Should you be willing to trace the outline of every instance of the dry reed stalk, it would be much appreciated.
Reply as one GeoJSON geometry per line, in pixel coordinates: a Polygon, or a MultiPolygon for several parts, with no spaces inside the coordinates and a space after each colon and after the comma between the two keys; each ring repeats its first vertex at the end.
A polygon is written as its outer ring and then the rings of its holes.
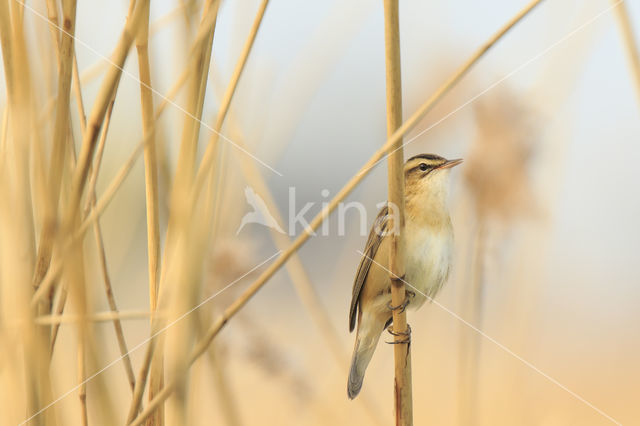
{"type": "MultiPolygon", "coordinates": [[[[42,53],[38,58],[41,62],[37,67],[38,71],[46,78],[37,79],[44,85],[40,89],[41,93],[46,93],[49,97],[51,106],[49,116],[44,119],[39,118],[41,114],[37,114],[38,125],[32,126],[32,132],[33,141],[30,150],[31,161],[30,170],[32,183],[34,220],[37,235],[40,231],[40,224],[44,223],[44,213],[46,205],[46,201],[49,197],[47,183],[49,157],[45,149],[49,147],[55,122],[53,116],[55,104],[58,78],[59,54],[59,43],[52,49],[50,44],[54,31],[50,30],[51,26],[47,26],[46,31],[38,31],[38,51],[42,53]]],[[[35,100],[39,108],[38,95],[38,88],[34,87],[35,100]]]]}
{"type": "MultiPolygon", "coordinates": [[[[154,118],[148,42],[149,38],[149,23],[150,15],[148,2],[144,9],[141,26],[137,35],[136,44],[138,56],[143,126],[143,137],[150,137],[149,141],[145,144],[144,153],[147,239],[149,285],[149,300],[151,313],[157,310],[158,297],[158,277],[160,248],[159,239],[157,162],[157,157],[155,141],[155,122],[154,118]]],[[[149,395],[150,399],[162,388],[164,381],[164,369],[160,357],[158,362],[152,367],[149,395]]],[[[164,424],[164,412],[160,408],[146,424],[160,426],[164,424]]],[[[131,381],[132,391],[135,392],[135,382],[131,381]]],[[[132,370],[131,380],[134,376],[132,370]]]]}
{"type": "Polygon", "coordinates": [[[9,108],[5,108],[2,115],[2,123],[0,129],[0,173],[4,172],[5,163],[7,148],[7,136],[8,132],[9,108]]]}
{"type": "MultiPolygon", "coordinates": [[[[89,322],[111,322],[115,319],[122,320],[137,320],[148,319],[152,316],[151,312],[145,311],[119,311],[109,310],[111,311],[96,312],[86,315],[84,319],[89,322]]],[[[79,316],[74,314],[66,314],[64,315],[48,315],[36,317],[33,321],[39,325],[66,324],[71,323],[78,322],[83,319],[79,316]]]]}
{"type": "MultiPolygon", "coordinates": [[[[48,365],[40,355],[46,352],[46,334],[36,330],[31,320],[36,311],[24,304],[25,299],[32,290],[31,282],[35,264],[35,237],[29,167],[29,149],[32,139],[30,131],[35,115],[35,100],[33,95],[31,74],[27,54],[22,8],[16,3],[2,0],[0,4],[0,37],[9,110],[8,133],[11,140],[6,143],[4,154],[7,167],[3,169],[2,184],[2,204],[12,208],[3,210],[0,223],[3,247],[0,272],[5,289],[3,314],[17,318],[25,324],[21,331],[21,339],[16,346],[24,353],[23,375],[27,405],[22,407],[28,414],[36,411],[50,400],[51,394],[48,370],[48,365]]],[[[41,419],[36,423],[54,422],[54,412],[46,419],[41,419]]]]}
{"type": "MultiPolygon", "coordinates": [[[[79,388],[78,393],[81,409],[81,420],[83,426],[88,426],[88,417],[86,395],[86,378],[85,355],[85,337],[80,334],[78,345],[77,356],[78,384],[79,388]]],[[[81,318],[81,322],[86,320],[86,316],[81,318]]]]}
{"type": "Polygon", "coordinates": [[[83,98],[82,97],[82,89],[81,82],[79,74],[77,61],[77,57],[74,49],[73,62],[72,76],[74,95],[76,101],[81,127],[81,134],[85,135],[86,131],[86,116],[83,98]]]}
{"type": "Polygon", "coordinates": [[[627,8],[626,2],[618,0],[610,0],[613,4],[622,38],[625,46],[628,59],[631,76],[634,82],[634,86],[636,91],[637,101],[640,102],[640,55],[633,29],[633,27],[627,8]]]}
{"type": "Polygon", "coordinates": [[[7,92],[8,101],[12,102],[16,96],[15,92],[17,87],[13,86],[15,73],[13,67],[14,65],[12,60],[14,55],[12,43],[12,26],[10,17],[11,9],[8,0],[3,0],[0,4],[0,23],[2,23],[0,34],[0,44],[2,48],[3,67],[3,71],[5,78],[5,84],[7,92]]]}
{"type": "Polygon", "coordinates": [[[213,194],[211,201],[211,205],[205,204],[206,209],[204,214],[209,214],[212,219],[211,226],[211,234],[210,241],[215,241],[218,237],[220,231],[222,215],[228,214],[228,210],[221,212],[224,193],[228,188],[229,184],[227,175],[229,162],[227,156],[228,152],[227,148],[224,144],[218,148],[220,152],[216,159],[217,160],[213,175],[208,183],[207,194],[213,194]]]}
{"type": "MultiPolygon", "coordinates": [[[[75,28],[70,31],[59,26],[57,5],[54,0],[47,0],[46,4],[50,29],[55,48],[55,53],[58,60],[58,71],[61,78],[71,78],[68,67],[69,55],[72,55],[72,73],[75,80],[74,91],[78,108],[82,133],[85,132],[86,123],[80,85],[77,73],[77,64],[73,39],[75,28]],[[70,45],[65,44],[66,39],[70,40],[70,45]]],[[[46,231],[51,230],[46,227],[52,224],[46,216],[48,212],[45,212],[43,231],[41,238],[49,247],[40,246],[40,250],[47,258],[42,258],[43,268],[48,269],[51,261],[51,234],[47,239],[46,231]]],[[[63,17],[65,24],[75,26],[75,5],[73,5],[73,11],[64,9],[72,6],[68,1],[63,6],[63,17]]],[[[50,333],[49,346],[50,357],[52,357],[57,337],[59,325],[54,324],[50,333]]],[[[57,306],[55,310],[56,314],[61,314],[64,309],[67,294],[65,289],[61,288],[57,306]]],[[[67,126],[70,127],[70,121],[68,105],[69,101],[69,88],[66,86],[66,104],[67,126]]],[[[46,305],[50,313],[53,300],[53,293],[51,290],[46,305]]],[[[54,221],[57,217],[58,195],[54,201],[54,221]]],[[[35,281],[36,286],[40,283],[41,278],[37,277],[35,281]]],[[[51,203],[45,203],[45,207],[51,207],[51,203]]],[[[58,116],[60,116],[60,107],[58,103],[58,116]]],[[[58,135],[54,133],[54,144],[58,135]]],[[[71,135],[72,129],[67,130],[71,135]]],[[[56,127],[60,123],[56,121],[56,127]]],[[[42,150],[38,149],[37,154],[42,150]]],[[[67,138],[66,131],[64,137],[67,138]]]]}
{"type": "MultiPolygon", "coordinates": [[[[68,189],[70,185],[70,179],[76,164],[75,142],[73,133],[71,129],[71,122],[70,125],[68,138],[66,146],[66,153],[68,158],[65,162],[65,167],[63,171],[61,191],[59,204],[64,205],[68,195],[68,189]]],[[[67,300],[67,284],[63,282],[58,287],[58,295],[55,314],[60,316],[64,311],[67,300]]],[[[54,324],[51,330],[50,348],[49,355],[51,360],[53,357],[55,345],[60,325],[54,324]]],[[[54,262],[60,262],[60,266],[66,257],[60,255],[56,245],[56,250],[52,259],[52,263],[49,267],[50,270],[54,262]]],[[[49,300],[53,301],[54,293],[54,288],[48,291],[49,300]]],[[[39,287],[36,292],[43,290],[39,287]]],[[[55,241],[57,245],[59,240],[55,241]]],[[[81,263],[84,264],[84,259],[81,263]]]]}
{"type": "MultiPolygon", "coordinates": [[[[64,27],[60,27],[58,17],[58,9],[55,0],[47,0],[46,4],[48,14],[49,26],[58,62],[58,84],[53,147],[47,184],[53,186],[48,189],[37,257],[33,284],[37,290],[50,266],[56,228],[58,220],[58,209],[62,179],[67,149],[67,140],[70,133],[70,93],[74,53],[74,42],[76,11],[76,1],[62,1],[64,27]]],[[[42,302],[40,306],[40,315],[51,314],[54,294],[52,288],[48,293],[48,299],[42,302]]],[[[57,336],[58,326],[54,325],[50,331],[49,348],[52,357],[57,336]]],[[[61,313],[66,302],[66,291],[62,289],[55,313],[61,313]]]]}
{"type": "MultiPolygon", "coordinates": [[[[54,41],[56,58],[58,59],[58,64],[60,65],[61,38],[57,36],[62,36],[59,25],[57,5],[55,0],[46,0],[47,15],[52,38],[54,41]]],[[[73,56],[72,75],[74,84],[73,88],[81,121],[81,131],[83,135],[85,133],[86,121],[84,113],[84,105],[82,95],[80,79],[75,51],[75,46],[72,52],[73,56]]],[[[75,32],[75,27],[73,32],[68,31],[73,36],[75,32]]],[[[58,69],[60,73],[62,70],[58,69]]]]}
{"type": "MultiPolygon", "coordinates": [[[[197,343],[190,355],[191,364],[206,351],[208,346],[231,318],[237,314],[246,304],[310,237],[312,232],[317,229],[326,218],[351,192],[386,154],[391,151],[397,142],[423,118],[426,113],[430,111],[437,102],[455,86],[493,45],[530,12],[544,0],[534,0],[519,12],[502,27],[465,62],[453,74],[408,120],[404,122],[370,158],[366,163],[345,185],[311,222],[309,227],[298,236],[287,250],[283,251],[275,261],[235,300],[209,328],[204,338],[197,343]]],[[[133,425],[140,425],[160,405],[169,397],[174,390],[175,386],[174,380],[170,380],[162,391],[133,421],[127,423],[133,425]]],[[[202,160],[201,169],[208,167],[202,160]]],[[[200,193],[197,186],[195,196],[200,193]]]]}
{"type": "MultiPolygon", "coordinates": [[[[59,73],[56,109],[56,114],[52,153],[49,168],[47,199],[45,205],[44,219],[40,236],[36,261],[36,267],[33,279],[33,285],[37,289],[50,265],[57,221],[60,192],[70,118],[69,111],[71,81],[76,13],[76,0],[64,0],[62,3],[64,28],[59,37],[54,38],[59,48],[59,73]]],[[[40,315],[51,313],[53,292],[50,292],[48,299],[38,307],[40,315]]],[[[56,14],[52,19],[58,19],[56,14]]]]}
{"type": "Polygon", "coordinates": [[[95,208],[96,200],[95,201],[96,193],[96,188],[98,176],[100,171],[107,137],[110,127],[113,110],[115,103],[115,92],[114,96],[109,103],[106,113],[100,136],[96,150],[95,158],[88,184],[88,192],[90,195],[84,206],[83,212],[85,217],[89,214],[92,208],[95,208]]]}
{"type": "MultiPolygon", "coordinates": [[[[51,36],[53,43],[55,47],[54,52],[58,67],[58,72],[60,72],[59,65],[60,67],[60,44],[61,40],[60,35],[61,35],[58,16],[58,9],[57,4],[55,0],[46,0],[47,17],[49,22],[49,28],[51,36]]],[[[55,100],[52,98],[50,103],[53,105],[55,100]]]]}
{"type": "MultiPolygon", "coordinates": [[[[57,302],[55,307],[52,311],[52,315],[60,316],[64,313],[64,309],[66,305],[67,297],[67,293],[66,289],[64,285],[59,287],[57,302]]],[[[51,328],[51,336],[49,340],[49,353],[50,361],[53,357],[54,351],[57,340],[59,329],[61,325],[54,323],[51,328]]],[[[61,262],[56,266],[61,269],[61,262]]],[[[55,279],[58,279],[57,275],[55,279]]]]}
{"type": "MultiPolygon", "coordinates": [[[[47,17],[49,22],[49,27],[54,46],[54,52],[57,60],[58,72],[62,75],[61,63],[60,59],[61,55],[61,39],[64,28],[60,28],[58,17],[58,10],[56,0],[46,0],[47,17]]],[[[75,43],[73,43],[72,50],[72,79],[74,95],[76,100],[81,129],[81,134],[85,134],[86,120],[80,80],[78,72],[77,58],[75,52],[75,43]]],[[[52,97],[48,103],[46,110],[53,110],[56,98],[52,97]]],[[[68,36],[73,36],[75,32],[75,27],[73,32],[69,32],[68,36]]],[[[46,119],[49,115],[49,111],[46,112],[46,119]]]]}
{"type": "Polygon", "coordinates": [[[191,64],[186,70],[190,83],[189,101],[181,138],[180,149],[172,197],[177,197],[176,188],[189,188],[195,166],[198,139],[209,70],[212,45],[219,3],[217,0],[208,0],[204,6],[201,21],[198,32],[206,34],[206,40],[202,43],[197,40],[193,43],[191,64]]]}
{"type": "MultiPolygon", "coordinates": [[[[70,130],[69,137],[69,141],[67,145],[67,152],[69,159],[65,162],[66,166],[63,175],[62,190],[60,194],[60,204],[64,204],[66,194],[69,184],[69,176],[75,166],[75,156],[73,136],[70,130]]],[[[53,312],[56,315],[62,315],[66,306],[67,298],[67,287],[64,282],[56,288],[58,288],[58,294],[56,306],[53,312]]],[[[54,350],[57,339],[59,328],[59,324],[53,324],[50,331],[49,348],[49,352],[50,362],[53,358],[54,350]]],[[[40,291],[46,290],[46,292],[51,304],[53,303],[55,289],[49,285],[44,278],[40,285],[36,291],[36,295],[40,291]]],[[[64,256],[61,256],[56,250],[49,266],[46,277],[56,261],[59,266],[61,272],[64,256]]],[[[56,276],[56,280],[60,277],[56,276]]],[[[32,306],[34,304],[32,299],[32,306]]]]}
{"type": "MultiPolygon", "coordinates": [[[[389,265],[391,285],[391,302],[393,306],[401,306],[406,298],[404,281],[396,277],[404,277],[405,272],[404,259],[404,231],[405,225],[404,174],[403,169],[404,159],[402,139],[398,137],[388,158],[388,196],[389,210],[395,212],[391,217],[393,231],[389,236],[391,243],[389,254],[389,265]]],[[[399,9],[398,0],[384,0],[385,34],[386,90],[387,125],[387,134],[389,138],[402,123],[402,95],[399,20],[399,9]]],[[[393,309],[393,317],[395,374],[394,387],[394,403],[396,426],[411,426],[413,422],[412,387],[410,337],[405,310],[393,309]]]]}
{"type": "Polygon", "coordinates": [[[157,306],[157,288],[158,282],[157,277],[158,269],[159,247],[158,200],[157,175],[157,163],[154,134],[155,120],[153,109],[153,103],[148,46],[149,30],[149,3],[145,8],[141,26],[136,41],[138,56],[140,79],[141,100],[143,123],[143,137],[149,136],[149,140],[145,145],[144,153],[145,173],[145,188],[147,220],[147,239],[150,307],[151,311],[155,311],[157,306]]]}

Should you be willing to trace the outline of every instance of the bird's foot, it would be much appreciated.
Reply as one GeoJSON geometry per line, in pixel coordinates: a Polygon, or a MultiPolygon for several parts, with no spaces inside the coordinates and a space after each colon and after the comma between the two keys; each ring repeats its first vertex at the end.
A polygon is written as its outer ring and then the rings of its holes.
{"type": "Polygon", "coordinates": [[[401,304],[396,306],[392,306],[390,301],[387,305],[388,309],[392,311],[399,310],[399,314],[405,311],[410,302],[410,298],[414,298],[416,293],[410,290],[405,290],[405,299],[401,304]]]}
{"type": "Polygon", "coordinates": [[[406,337],[402,340],[400,340],[388,341],[384,343],[391,344],[407,344],[411,342],[411,328],[409,324],[407,324],[407,328],[405,332],[397,332],[392,329],[393,326],[388,327],[387,330],[392,336],[403,336],[406,337]]]}

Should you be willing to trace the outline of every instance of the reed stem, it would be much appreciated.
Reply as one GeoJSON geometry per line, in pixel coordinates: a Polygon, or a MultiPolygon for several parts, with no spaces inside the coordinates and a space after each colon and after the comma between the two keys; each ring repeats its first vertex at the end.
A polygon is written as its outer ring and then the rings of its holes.
{"type": "MultiPolygon", "coordinates": [[[[69,104],[74,51],[74,39],[76,12],[76,0],[64,0],[62,4],[63,10],[64,31],[60,31],[60,39],[56,35],[55,42],[58,47],[59,72],[56,108],[56,116],[52,151],[49,169],[47,199],[45,206],[44,221],[40,235],[36,261],[36,267],[33,282],[35,289],[39,286],[50,265],[56,226],[58,206],[67,141],[70,115],[69,104]]],[[[38,308],[41,315],[51,313],[51,292],[49,298],[38,308]]],[[[51,19],[57,19],[57,15],[50,13],[51,19]]]]}
{"type": "MultiPolygon", "coordinates": [[[[147,243],[148,261],[149,289],[149,300],[151,313],[157,310],[159,279],[158,278],[160,249],[159,242],[158,197],[157,158],[155,139],[155,119],[153,109],[153,98],[151,80],[148,42],[149,38],[149,19],[150,15],[149,4],[144,5],[143,14],[136,41],[136,46],[138,54],[143,130],[143,137],[149,138],[144,148],[145,190],[146,206],[147,243]]],[[[164,371],[162,359],[158,359],[152,370],[149,398],[153,397],[164,384],[164,371]]],[[[164,425],[164,410],[158,410],[153,417],[149,419],[148,424],[153,425],[164,425]]],[[[132,393],[136,387],[132,386],[132,393]]],[[[133,371],[130,378],[133,379],[133,371]]]]}
{"type": "MultiPolygon", "coordinates": [[[[404,303],[406,295],[404,281],[395,277],[404,277],[405,270],[404,261],[404,230],[405,226],[404,209],[404,178],[403,167],[404,159],[402,139],[397,138],[388,157],[388,198],[390,215],[390,227],[393,231],[389,235],[390,240],[389,263],[392,306],[400,306],[404,303]]],[[[398,0],[384,0],[385,31],[387,134],[390,137],[402,123],[402,96],[399,23],[399,9],[398,0]]],[[[395,380],[394,381],[394,402],[396,426],[411,426],[413,422],[410,339],[405,310],[393,309],[393,315],[395,380]]]]}

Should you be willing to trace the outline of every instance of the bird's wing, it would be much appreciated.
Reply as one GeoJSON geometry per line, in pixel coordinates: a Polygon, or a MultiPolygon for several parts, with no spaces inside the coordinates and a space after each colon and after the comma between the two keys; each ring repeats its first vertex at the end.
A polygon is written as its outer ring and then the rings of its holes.
{"type": "Polygon", "coordinates": [[[364,251],[364,255],[361,260],[357,271],[353,286],[352,297],[349,314],[349,329],[351,332],[355,328],[356,318],[359,302],[361,292],[371,266],[372,262],[382,241],[388,225],[388,207],[384,206],[380,211],[371,229],[364,251]]]}

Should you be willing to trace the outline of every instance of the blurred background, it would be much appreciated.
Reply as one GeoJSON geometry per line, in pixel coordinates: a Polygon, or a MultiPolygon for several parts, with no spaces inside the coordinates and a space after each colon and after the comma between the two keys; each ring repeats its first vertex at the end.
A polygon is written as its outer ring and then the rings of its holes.
{"type": "MultiPolygon", "coordinates": [[[[490,50],[472,70],[405,138],[405,157],[426,152],[466,161],[452,172],[450,204],[456,238],[455,263],[449,281],[434,302],[407,316],[412,329],[414,424],[449,425],[595,425],[640,423],[637,402],[640,397],[640,289],[639,284],[640,218],[640,102],[629,52],[621,31],[615,1],[544,1],[490,50]]],[[[284,230],[292,218],[290,188],[295,188],[296,214],[307,202],[315,203],[304,216],[309,222],[386,140],[383,2],[272,0],[268,6],[221,134],[243,144],[262,164],[227,141],[220,139],[220,206],[201,269],[200,301],[235,283],[197,310],[204,324],[221,313],[265,268],[254,269],[279,250],[267,227],[250,223],[237,233],[242,216],[251,210],[243,192],[247,185],[279,211],[284,230]],[[251,169],[267,183],[262,189],[247,178],[251,169]]],[[[348,333],[347,318],[353,280],[366,238],[355,210],[346,216],[346,235],[339,235],[337,215],[329,217],[329,232],[312,237],[298,252],[310,289],[282,268],[217,336],[209,355],[193,365],[188,388],[188,424],[259,425],[392,424],[393,350],[380,341],[358,399],[349,402],[346,393],[347,368],[354,337],[348,333]]],[[[523,1],[492,0],[485,2],[459,0],[448,2],[401,1],[400,12],[403,104],[405,120],[490,36],[527,4],[523,1]]],[[[139,159],[101,218],[113,294],[121,311],[149,310],[144,163],[139,159]]],[[[151,2],[149,53],[156,108],[182,74],[202,11],[201,1],[158,0],[151,2]]],[[[128,2],[79,1],[77,10],[76,53],[85,107],[90,111],[127,16],[128,2]]],[[[211,128],[260,1],[220,2],[202,119],[211,128]]],[[[95,192],[102,194],[143,136],[135,47],[126,63],[116,99],[95,192]]],[[[160,234],[167,228],[171,186],[179,155],[187,98],[183,89],[157,122],[160,234]]],[[[52,360],[52,391],[58,424],[81,424],[76,384],[74,325],[63,323],[52,360]]],[[[24,11],[25,35],[41,107],[56,92],[56,72],[44,73],[55,63],[44,1],[32,1],[24,11]]],[[[383,160],[346,199],[366,206],[369,228],[387,192],[387,169],[383,160]]],[[[131,395],[121,361],[101,372],[115,406],[123,407],[113,415],[119,424],[125,421],[131,395]]],[[[135,372],[141,367],[150,327],[148,317],[121,320],[135,372]]],[[[95,247],[85,242],[91,311],[108,311],[95,247]]],[[[101,343],[100,365],[89,368],[89,376],[120,356],[112,323],[92,324],[101,343]]],[[[3,425],[24,420],[24,402],[11,391],[9,371],[18,365],[9,357],[0,358],[1,393],[18,401],[3,425]]],[[[87,382],[89,425],[104,422],[90,401],[103,391],[87,382]]],[[[640,25],[640,4],[625,2],[633,27],[640,25]]],[[[199,157],[203,154],[212,133],[204,124],[200,132],[199,157]]],[[[73,133],[81,133],[72,95],[71,114],[73,133]]],[[[7,109],[5,84],[1,84],[0,114],[7,109]]],[[[167,424],[172,424],[172,405],[167,403],[167,424]]]]}

